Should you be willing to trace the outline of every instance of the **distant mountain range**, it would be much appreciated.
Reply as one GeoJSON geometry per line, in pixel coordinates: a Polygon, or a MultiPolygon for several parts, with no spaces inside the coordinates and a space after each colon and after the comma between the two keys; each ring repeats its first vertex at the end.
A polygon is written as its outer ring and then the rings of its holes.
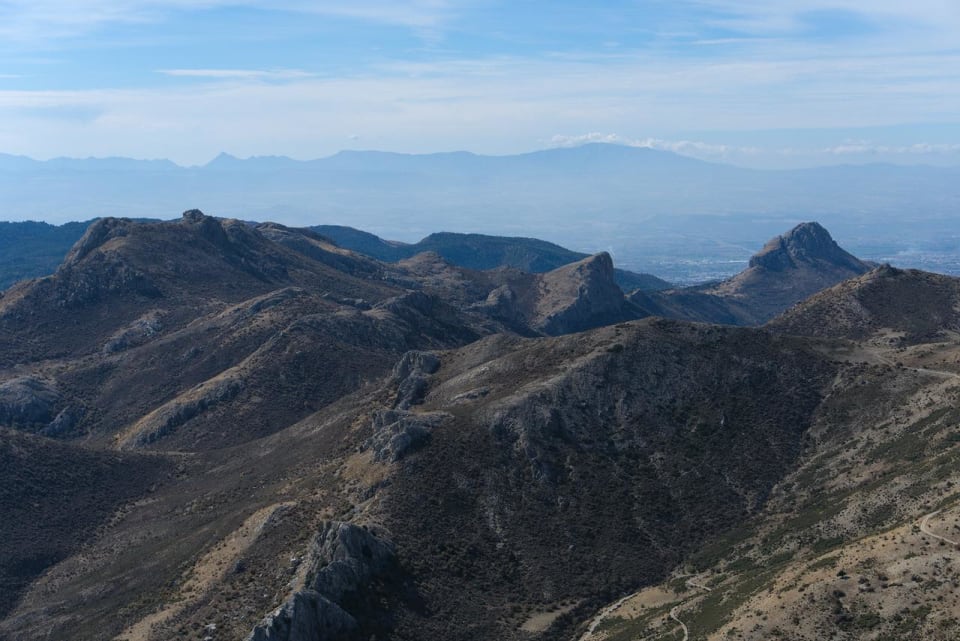
{"type": "Polygon", "coordinates": [[[509,156],[481,156],[464,152],[421,155],[350,151],[319,160],[299,161],[281,157],[235,158],[224,153],[202,167],[181,167],[164,160],[99,159],[34,161],[23,157],[0,156],[0,217],[62,222],[108,216],[162,218],[188,201],[214,214],[248,220],[273,220],[287,225],[340,224],[368,230],[382,237],[411,243],[437,230],[541,238],[586,254],[609,250],[621,268],[653,273],[676,283],[730,274],[749,259],[750,248],[804,220],[817,219],[860,255],[874,260],[906,251],[905,260],[924,260],[923,252],[956,253],[960,240],[954,217],[960,203],[960,169],[882,165],[839,166],[789,171],[758,171],[705,162],[651,149],[596,144],[509,156]]]}

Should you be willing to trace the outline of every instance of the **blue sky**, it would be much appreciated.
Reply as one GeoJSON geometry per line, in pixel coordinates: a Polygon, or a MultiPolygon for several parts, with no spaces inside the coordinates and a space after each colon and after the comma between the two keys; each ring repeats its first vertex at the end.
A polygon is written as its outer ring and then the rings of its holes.
{"type": "Polygon", "coordinates": [[[960,164],[960,2],[953,0],[611,0],[600,3],[518,0],[356,0],[349,2],[287,0],[0,0],[0,151],[34,157],[119,155],[200,164],[224,150],[238,156],[280,154],[313,159],[350,147],[415,153],[461,149],[498,155],[597,140],[655,147],[708,159],[766,168],[849,162],[960,164]]]}

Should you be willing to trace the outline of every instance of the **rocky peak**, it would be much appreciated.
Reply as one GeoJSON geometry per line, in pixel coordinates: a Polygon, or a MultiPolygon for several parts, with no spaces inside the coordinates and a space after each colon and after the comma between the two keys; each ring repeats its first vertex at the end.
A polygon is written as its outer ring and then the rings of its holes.
{"type": "Polygon", "coordinates": [[[625,296],[614,280],[613,260],[606,251],[556,269],[541,276],[534,328],[549,334],[560,334],[619,321],[631,316],[625,309],[625,296]]]}
{"type": "Polygon", "coordinates": [[[61,265],[60,269],[76,264],[89,254],[112,238],[128,235],[130,225],[135,224],[130,219],[121,219],[108,217],[99,219],[89,226],[84,234],[71,249],[61,265]]]}
{"type": "Polygon", "coordinates": [[[788,232],[771,240],[755,255],[750,259],[749,266],[763,268],[773,271],[780,271],[818,262],[825,262],[861,273],[869,267],[839,247],[826,229],[816,222],[806,222],[798,225],[788,232]]]}
{"type": "Polygon", "coordinates": [[[877,278],[896,277],[904,274],[903,270],[898,269],[887,263],[883,263],[873,270],[872,275],[877,278]]]}
{"type": "Polygon", "coordinates": [[[214,217],[208,216],[198,209],[186,210],[182,215],[181,224],[185,225],[197,231],[199,235],[215,245],[222,248],[230,244],[227,234],[220,220],[214,217]]]}
{"type": "Polygon", "coordinates": [[[187,223],[199,223],[209,218],[202,211],[198,209],[191,209],[183,212],[182,217],[183,221],[187,223]]]}

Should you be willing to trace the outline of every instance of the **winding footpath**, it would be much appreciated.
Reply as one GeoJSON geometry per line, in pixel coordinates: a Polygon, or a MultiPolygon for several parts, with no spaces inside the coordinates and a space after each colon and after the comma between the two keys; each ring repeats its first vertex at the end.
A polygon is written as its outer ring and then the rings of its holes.
{"type": "Polygon", "coordinates": [[[636,593],[632,593],[620,599],[600,612],[593,620],[588,627],[586,632],[580,637],[579,641],[589,641],[599,624],[608,616],[618,609],[628,600],[636,595],[636,593]]]}
{"type": "Polygon", "coordinates": [[[929,521],[934,517],[941,512],[941,510],[937,510],[924,516],[921,520],[919,524],[921,532],[933,538],[950,544],[956,546],[960,546],[960,542],[954,540],[937,534],[931,531],[929,525],[929,521]]]}
{"type": "MultiPolygon", "coordinates": [[[[595,632],[597,627],[602,623],[605,618],[609,616],[618,609],[627,601],[636,596],[639,592],[625,596],[600,612],[593,620],[588,627],[586,632],[580,637],[579,641],[590,641],[595,632]]],[[[679,618],[677,614],[682,606],[694,597],[692,596],[685,599],[679,604],[671,609],[669,615],[671,619],[680,625],[684,633],[683,641],[689,641],[689,632],[687,627],[679,618]]],[[[684,575],[675,578],[693,577],[685,581],[688,588],[701,590],[707,592],[712,591],[712,588],[697,582],[696,575],[684,575]]]]}
{"type": "MultiPolygon", "coordinates": [[[[678,623],[683,631],[683,641],[689,641],[689,630],[685,623],[677,615],[679,609],[687,602],[685,601],[671,609],[669,615],[671,619],[678,623]]],[[[713,589],[700,583],[695,582],[693,578],[687,580],[687,587],[694,589],[699,589],[709,593],[713,589]]]]}

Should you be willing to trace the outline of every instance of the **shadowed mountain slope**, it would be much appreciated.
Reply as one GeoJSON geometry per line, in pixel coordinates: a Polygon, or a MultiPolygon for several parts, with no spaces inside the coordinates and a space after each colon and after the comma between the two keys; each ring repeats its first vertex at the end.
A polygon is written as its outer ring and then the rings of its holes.
{"type": "Polygon", "coordinates": [[[483,306],[495,317],[549,335],[569,333],[642,317],[646,315],[627,300],[615,281],[612,260],[608,254],[602,253],[542,274],[500,272],[508,281],[490,292],[483,306]]]}
{"type": "Polygon", "coordinates": [[[557,621],[564,604],[585,603],[659,576],[713,532],[722,531],[763,504],[770,488],[803,448],[804,430],[833,367],[800,345],[757,332],[692,326],[671,321],[647,320],[559,338],[532,340],[487,339],[443,356],[419,414],[448,413],[452,418],[433,429],[430,444],[401,468],[383,494],[384,522],[395,535],[399,554],[408,562],[431,617],[407,610],[400,617],[398,637],[527,639],[522,627],[536,613],[556,612],[554,638],[569,638],[569,618],[557,621]]]}
{"type": "MultiPolygon", "coordinates": [[[[801,340],[752,330],[695,326],[670,321],[647,320],[556,338],[489,337],[452,352],[407,354],[384,384],[341,399],[291,427],[244,446],[195,454],[182,460],[177,482],[167,484],[87,545],[87,566],[67,561],[50,570],[25,595],[0,631],[23,640],[70,629],[72,639],[102,638],[153,620],[149,639],[200,638],[211,622],[224,638],[243,639],[271,609],[288,601],[293,624],[307,625],[325,596],[360,626],[347,638],[527,639],[523,624],[534,615],[579,604],[581,617],[615,592],[663,577],[686,553],[763,505],[771,488],[803,450],[805,429],[835,368],[801,340]],[[322,520],[333,518],[367,526],[393,551],[363,584],[311,583],[314,548],[310,537],[327,530],[322,520]],[[83,591],[99,576],[126,585],[126,597],[115,590],[83,591]],[[150,573],[132,571],[134,558],[153,558],[150,573]],[[182,573],[208,580],[199,592],[182,573]],[[219,559],[223,569],[211,572],[211,559],[219,559]],[[302,558],[304,575],[289,561],[302,558]],[[122,556],[107,550],[122,544],[122,556]]],[[[568,632],[575,618],[555,620],[554,633],[568,632]]]]}
{"type": "Polygon", "coordinates": [[[7,222],[0,222],[0,292],[22,279],[33,278],[52,273],[62,261],[69,248],[81,237],[90,223],[86,222],[74,222],[56,226],[45,223],[28,221],[19,223],[7,222]]]}
{"type": "Polygon", "coordinates": [[[836,360],[838,372],[807,433],[810,446],[799,458],[795,468],[774,488],[764,508],[690,557],[664,582],[628,596],[602,618],[593,639],[666,641],[682,635],[682,621],[691,639],[763,641],[774,638],[814,641],[826,638],[903,641],[924,638],[946,641],[955,637],[960,619],[960,600],[956,591],[960,566],[960,444],[956,427],[960,418],[960,351],[953,314],[944,314],[944,305],[955,305],[955,285],[933,274],[897,272],[882,268],[826,291],[769,324],[786,330],[862,336],[864,340],[829,339],[817,347],[836,360]]]}
{"type": "Polygon", "coordinates": [[[0,300],[0,360],[6,364],[98,349],[115,333],[156,308],[165,312],[167,329],[182,327],[202,311],[220,311],[226,306],[287,286],[325,287],[335,296],[381,300],[400,291],[380,283],[362,280],[311,260],[268,239],[242,222],[210,218],[192,210],[174,223],[140,223],[122,219],[101,219],[91,226],[68,254],[54,275],[13,286],[0,300]],[[34,337],[29,345],[9,338],[27,330],[34,337]],[[68,316],[73,331],[63,333],[59,324],[68,316]]]}
{"type": "Polygon", "coordinates": [[[0,527],[0,619],[14,606],[18,593],[46,568],[61,561],[79,550],[86,539],[128,502],[147,493],[151,486],[164,479],[174,466],[162,457],[89,451],[0,427],[0,527]]]}

